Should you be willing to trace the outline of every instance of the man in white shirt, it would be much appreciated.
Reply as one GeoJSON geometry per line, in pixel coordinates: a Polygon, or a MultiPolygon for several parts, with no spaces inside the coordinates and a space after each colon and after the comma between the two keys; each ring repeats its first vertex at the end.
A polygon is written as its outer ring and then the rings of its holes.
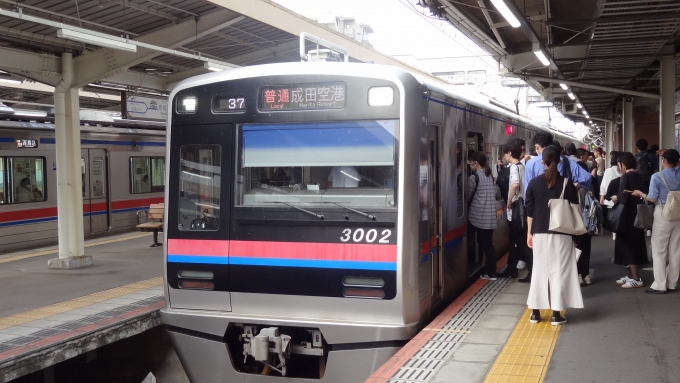
{"type": "Polygon", "coordinates": [[[357,171],[355,167],[351,166],[336,166],[332,168],[327,180],[328,182],[328,187],[343,188],[354,188],[358,187],[360,182],[361,178],[357,171]]]}

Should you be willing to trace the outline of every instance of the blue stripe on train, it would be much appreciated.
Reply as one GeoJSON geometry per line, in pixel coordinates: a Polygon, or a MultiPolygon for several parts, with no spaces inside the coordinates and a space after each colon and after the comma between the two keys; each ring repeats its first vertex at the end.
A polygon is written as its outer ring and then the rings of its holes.
{"type": "MultiPolygon", "coordinates": [[[[131,146],[133,145],[133,141],[123,141],[101,140],[91,140],[83,139],[80,144],[101,145],[131,146]]],[[[137,147],[138,146],[146,146],[165,147],[167,143],[163,142],[150,142],[140,141],[135,143],[137,147]]],[[[55,138],[40,138],[40,144],[55,144],[55,138]]]]}

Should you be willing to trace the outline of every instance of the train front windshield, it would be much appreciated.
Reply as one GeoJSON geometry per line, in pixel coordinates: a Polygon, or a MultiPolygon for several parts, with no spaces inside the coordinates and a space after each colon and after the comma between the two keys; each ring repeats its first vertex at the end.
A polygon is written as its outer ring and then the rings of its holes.
{"type": "Polygon", "coordinates": [[[374,120],[370,121],[351,121],[320,123],[256,124],[242,124],[237,132],[239,148],[236,173],[235,197],[236,205],[255,206],[273,206],[277,204],[289,204],[315,206],[324,206],[340,204],[352,207],[394,207],[395,158],[397,120],[374,120]]]}

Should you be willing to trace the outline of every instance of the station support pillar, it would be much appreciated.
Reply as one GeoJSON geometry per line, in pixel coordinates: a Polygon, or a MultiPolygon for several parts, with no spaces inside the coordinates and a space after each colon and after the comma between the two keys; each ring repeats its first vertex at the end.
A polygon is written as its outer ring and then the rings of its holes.
{"type": "Polygon", "coordinates": [[[79,106],[79,94],[78,89],[71,88],[73,77],[73,59],[71,53],[62,53],[62,79],[56,86],[54,95],[55,107],[55,127],[57,166],[58,245],[59,257],[48,261],[48,267],[54,269],[73,269],[92,265],[92,258],[84,253],[83,203],[82,194],[79,106]]]}
{"type": "Polygon", "coordinates": [[[635,154],[634,147],[634,138],[633,134],[634,130],[633,111],[633,97],[629,96],[624,96],[623,101],[623,151],[627,151],[635,154]]]}
{"type": "Polygon", "coordinates": [[[609,166],[612,166],[609,159],[610,158],[610,154],[614,149],[614,138],[613,134],[614,134],[613,130],[612,113],[610,109],[605,112],[605,151],[607,154],[605,159],[605,163],[609,163],[609,166]]]}
{"type": "MultiPolygon", "coordinates": [[[[662,56],[660,60],[661,61],[660,80],[660,96],[659,141],[660,147],[666,149],[675,149],[675,91],[676,87],[675,60],[675,56],[662,56]]],[[[672,44],[664,47],[662,53],[675,53],[675,48],[672,44]]]]}

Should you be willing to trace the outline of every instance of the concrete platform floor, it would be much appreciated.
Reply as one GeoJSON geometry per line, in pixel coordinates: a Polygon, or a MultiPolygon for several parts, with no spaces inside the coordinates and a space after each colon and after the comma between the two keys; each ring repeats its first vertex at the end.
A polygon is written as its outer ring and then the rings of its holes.
{"type": "Polygon", "coordinates": [[[155,277],[162,277],[163,263],[162,247],[148,247],[152,242],[151,234],[140,237],[138,233],[87,241],[86,244],[106,242],[108,243],[86,247],[86,254],[93,256],[94,264],[90,267],[74,270],[49,270],[46,261],[57,256],[57,251],[39,249],[12,254],[4,254],[0,259],[0,284],[3,288],[2,299],[0,299],[0,317],[3,317],[30,310],[155,277]],[[30,255],[32,253],[43,254],[39,256],[2,262],[13,257],[30,255]]]}

